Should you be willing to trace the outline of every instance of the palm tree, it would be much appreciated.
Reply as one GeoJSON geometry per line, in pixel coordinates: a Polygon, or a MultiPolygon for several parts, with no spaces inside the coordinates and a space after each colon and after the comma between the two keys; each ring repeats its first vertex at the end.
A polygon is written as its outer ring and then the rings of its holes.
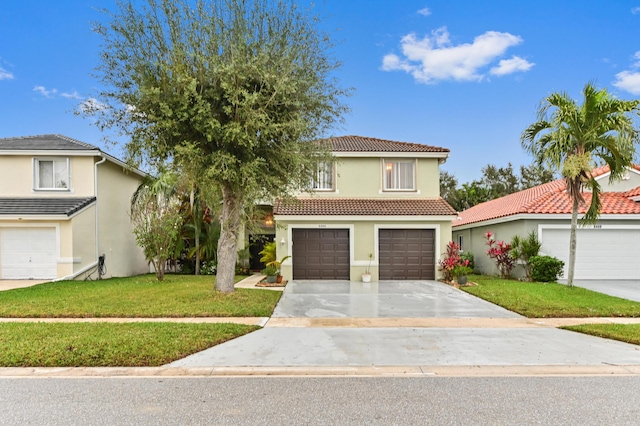
{"type": "Polygon", "coordinates": [[[581,224],[595,223],[599,216],[601,205],[600,197],[601,187],[591,174],[592,169],[599,165],[608,165],[610,170],[609,182],[614,182],[621,179],[632,162],[635,152],[635,144],[638,140],[638,133],[634,126],[632,114],[637,114],[640,101],[636,100],[627,101],[617,99],[605,89],[596,89],[592,83],[587,83],[583,90],[583,103],[579,105],[565,93],[553,93],[543,100],[538,110],[538,121],[529,126],[521,135],[522,146],[535,157],[539,164],[548,166],[552,171],[559,171],[566,181],[567,192],[573,201],[570,237],[570,253],[568,271],[568,285],[572,287],[575,267],[577,218],[579,205],[585,202],[582,192],[586,187],[593,194],[587,211],[581,220],[581,224]]]}

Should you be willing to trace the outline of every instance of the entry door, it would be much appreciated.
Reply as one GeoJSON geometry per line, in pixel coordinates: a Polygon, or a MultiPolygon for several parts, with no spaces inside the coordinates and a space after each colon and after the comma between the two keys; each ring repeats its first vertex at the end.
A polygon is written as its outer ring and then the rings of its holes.
{"type": "Polygon", "coordinates": [[[384,280],[431,280],[435,279],[435,231],[431,229],[379,229],[379,279],[384,280]]]}
{"type": "Polygon", "coordinates": [[[350,262],[349,229],[292,229],[292,255],[293,279],[331,279],[350,280],[350,262]]]}
{"type": "Polygon", "coordinates": [[[57,259],[56,236],[55,228],[5,228],[0,231],[0,277],[4,279],[51,279],[57,277],[57,259]]]}

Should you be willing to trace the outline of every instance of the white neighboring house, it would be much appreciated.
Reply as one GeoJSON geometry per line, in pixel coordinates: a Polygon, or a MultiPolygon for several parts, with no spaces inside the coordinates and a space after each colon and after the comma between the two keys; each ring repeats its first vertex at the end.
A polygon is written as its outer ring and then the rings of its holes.
{"type": "MultiPolygon", "coordinates": [[[[564,274],[562,278],[566,278],[569,256],[569,238],[572,202],[565,190],[565,180],[557,180],[480,204],[459,213],[452,225],[453,240],[460,244],[463,251],[469,251],[474,254],[476,267],[482,273],[497,274],[497,270],[492,260],[486,256],[485,233],[491,230],[495,239],[510,242],[514,235],[525,236],[532,231],[536,231],[542,244],[541,254],[553,256],[565,262],[564,274]]],[[[609,167],[596,168],[592,173],[602,188],[602,205],[600,217],[595,225],[579,226],[577,232],[577,243],[575,279],[640,279],[640,166],[634,164],[622,181],[609,184],[609,167]]],[[[585,213],[591,200],[591,193],[584,193],[585,204],[580,207],[579,218],[585,213]]],[[[522,270],[519,266],[514,272],[516,276],[522,276],[522,270]]]]}
{"type": "Polygon", "coordinates": [[[129,276],[149,272],[149,267],[140,248],[136,244],[129,217],[130,199],[144,175],[94,146],[60,135],[46,135],[6,138],[0,138],[0,279],[83,279],[90,274],[92,278],[98,278],[97,266],[101,255],[105,255],[103,278],[115,276],[129,276]]]}

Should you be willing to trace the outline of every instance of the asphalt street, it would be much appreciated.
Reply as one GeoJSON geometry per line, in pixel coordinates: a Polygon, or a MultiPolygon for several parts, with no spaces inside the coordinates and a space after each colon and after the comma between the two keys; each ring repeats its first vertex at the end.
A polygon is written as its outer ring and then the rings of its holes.
{"type": "Polygon", "coordinates": [[[274,377],[234,378],[157,378],[90,378],[0,379],[0,423],[4,425],[239,425],[391,425],[542,425],[637,425],[640,418],[640,377],[558,377],[394,378],[296,378],[274,377]]]}

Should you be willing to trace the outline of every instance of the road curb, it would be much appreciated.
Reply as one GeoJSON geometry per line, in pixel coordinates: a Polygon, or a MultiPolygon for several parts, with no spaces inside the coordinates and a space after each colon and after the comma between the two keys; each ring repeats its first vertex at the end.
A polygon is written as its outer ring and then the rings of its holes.
{"type": "Polygon", "coordinates": [[[188,368],[172,367],[61,367],[50,368],[44,367],[27,368],[23,367],[7,368],[0,368],[0,378],[49,378],[54,377],[77,378],[101,378],[184,377],[533,377],[556,376],[640,376],[640,365],[531,365],[527,366],[505,365],[463,365],[459,366],[329,366],[307,367],[192,367],[188,368]]]}

